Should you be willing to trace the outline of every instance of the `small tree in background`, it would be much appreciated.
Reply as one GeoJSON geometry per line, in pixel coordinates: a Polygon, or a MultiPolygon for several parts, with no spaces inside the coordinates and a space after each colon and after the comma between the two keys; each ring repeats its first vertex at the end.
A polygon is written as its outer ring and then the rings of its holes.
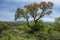
{"type": "Polygon", "coordinates": [[[56,18],[55,17],[55,22],[56,22],[60,23],[60,17],[56,18]]]}
{"type": "Polygon", "coordinates": [[[34,24],[35,22],[34,27],[37,27],[38,23],[37,25],[39,18],[40,20],[43,16],[44,18],[44,15],[48,14],[46,15],[50,15],[52,13],[53,3],[49,2],[48,3],[44,2],[42,2],[38,4],[37,3],[33,3],[28,5],[26,5],[23,7],[27,10],[20,9],[22,8],[17,8],[17,10],[15,15],[15,19],[16,21],[19,17],[20,18],[24,17],[26,19],[28,27],[31,27],[31,25],[29,25],[29,20],[28,20],[31,16],[34,20],[34,24]],[[40,11],[39,12],[39,10],[40,10],[40,11]]]}
{"type": "Polygon", "coordinates": [[[53,27],[55,31],[59,31],[60,33],[60,17],[56,17],[58,18],[55,18],[55,21],[53,25],[55,27],[53,27]]]}

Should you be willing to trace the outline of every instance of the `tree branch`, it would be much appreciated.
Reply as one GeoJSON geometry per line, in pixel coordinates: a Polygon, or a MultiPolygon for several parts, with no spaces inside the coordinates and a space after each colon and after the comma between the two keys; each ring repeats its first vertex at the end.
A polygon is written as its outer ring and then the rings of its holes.
{"type": "Polygon", "coordinates": [[[40,19],[43,12],[42,12],[39,17],[39,18],[36,19],[37,22],[39,19],[40,19]]]}
{"type": "Polygon", "coordinates": [[[36,19],[37,22],[41,17],[43,17],[45,14],[45,10],[42,10],[41,14],[40,14],[39,18],[36,19]]]}

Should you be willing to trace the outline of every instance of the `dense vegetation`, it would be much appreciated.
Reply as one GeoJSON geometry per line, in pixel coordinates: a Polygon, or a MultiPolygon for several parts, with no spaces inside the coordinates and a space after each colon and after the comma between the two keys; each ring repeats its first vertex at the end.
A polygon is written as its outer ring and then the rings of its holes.
{"type": "Polygon", "coordinates": [[[35,32],[33,32],[33,29],[36,28],[32,25],[34,25],[34,22],[33,21],[29,22],[32,27],[32,29],[29,28],[26,24],[26,22],[0,22],[0,40],[60,40],[60,22],[58,20],[60,20],[58,17],[57,19],[54,23],[47,23],[40,20],[38,22],[38,27],[37,25],[38,30],[35,32]]]}

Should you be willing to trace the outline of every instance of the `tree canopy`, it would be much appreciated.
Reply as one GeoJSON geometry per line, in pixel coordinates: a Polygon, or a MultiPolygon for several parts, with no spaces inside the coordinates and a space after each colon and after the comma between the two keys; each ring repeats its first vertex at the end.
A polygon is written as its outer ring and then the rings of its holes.
{"type": "Polygon", "coordinates": [[[34,22],[35,22],[35,26],[37,26],[37,23],[40,18],[44,17],[44,15],[50,15],[52,13],[53,3],[52,2],[49,2],[47,3],[47,2],[42,2],[38,4],[38,3],[35,3],[35,2],[28,5],[26,5],[24,7],[27,10],[21,9],[21,8],[17,8],[17,10],[16,9],[15,20],[17,20],[18,18],[21,18],[24,17],[27,20],[27,24],[28,26],[31,26],[29,25],[29,22],[28,20],[31,16],[34,19],[34,22]],[[40,11],[39,10],[40,10],[40,11]],[[39,12],[38,11],[39,11],[39,12]]]}

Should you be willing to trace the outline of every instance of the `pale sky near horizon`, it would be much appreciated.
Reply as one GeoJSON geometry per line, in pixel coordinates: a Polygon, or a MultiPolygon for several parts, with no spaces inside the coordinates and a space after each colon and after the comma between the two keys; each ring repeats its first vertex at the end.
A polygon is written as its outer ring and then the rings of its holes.
{"type": "MultiPolygon", "coordinates": [[[[42,18],[43,21],[48,22],[53,22],[54,21],[56,17],[60,17],[60,0],[0,0],[0,21],[15,21],[14,18],[15,13],[17,8],[20,7],[18,8],[23,8],[24,10],[24,5],[25,5],[36,2],[37,3],[41,3],[39,2],[44,1],[49,2],[47,1],[54,3],[54,6],[52,10],[53,12],[51,15],[47,16],[47,15],[42,18]]],[[[31,17],[30,20],[32,20],[31,17]]],[[[23,20],[22,18],[21,20],[23,20]]]]}

